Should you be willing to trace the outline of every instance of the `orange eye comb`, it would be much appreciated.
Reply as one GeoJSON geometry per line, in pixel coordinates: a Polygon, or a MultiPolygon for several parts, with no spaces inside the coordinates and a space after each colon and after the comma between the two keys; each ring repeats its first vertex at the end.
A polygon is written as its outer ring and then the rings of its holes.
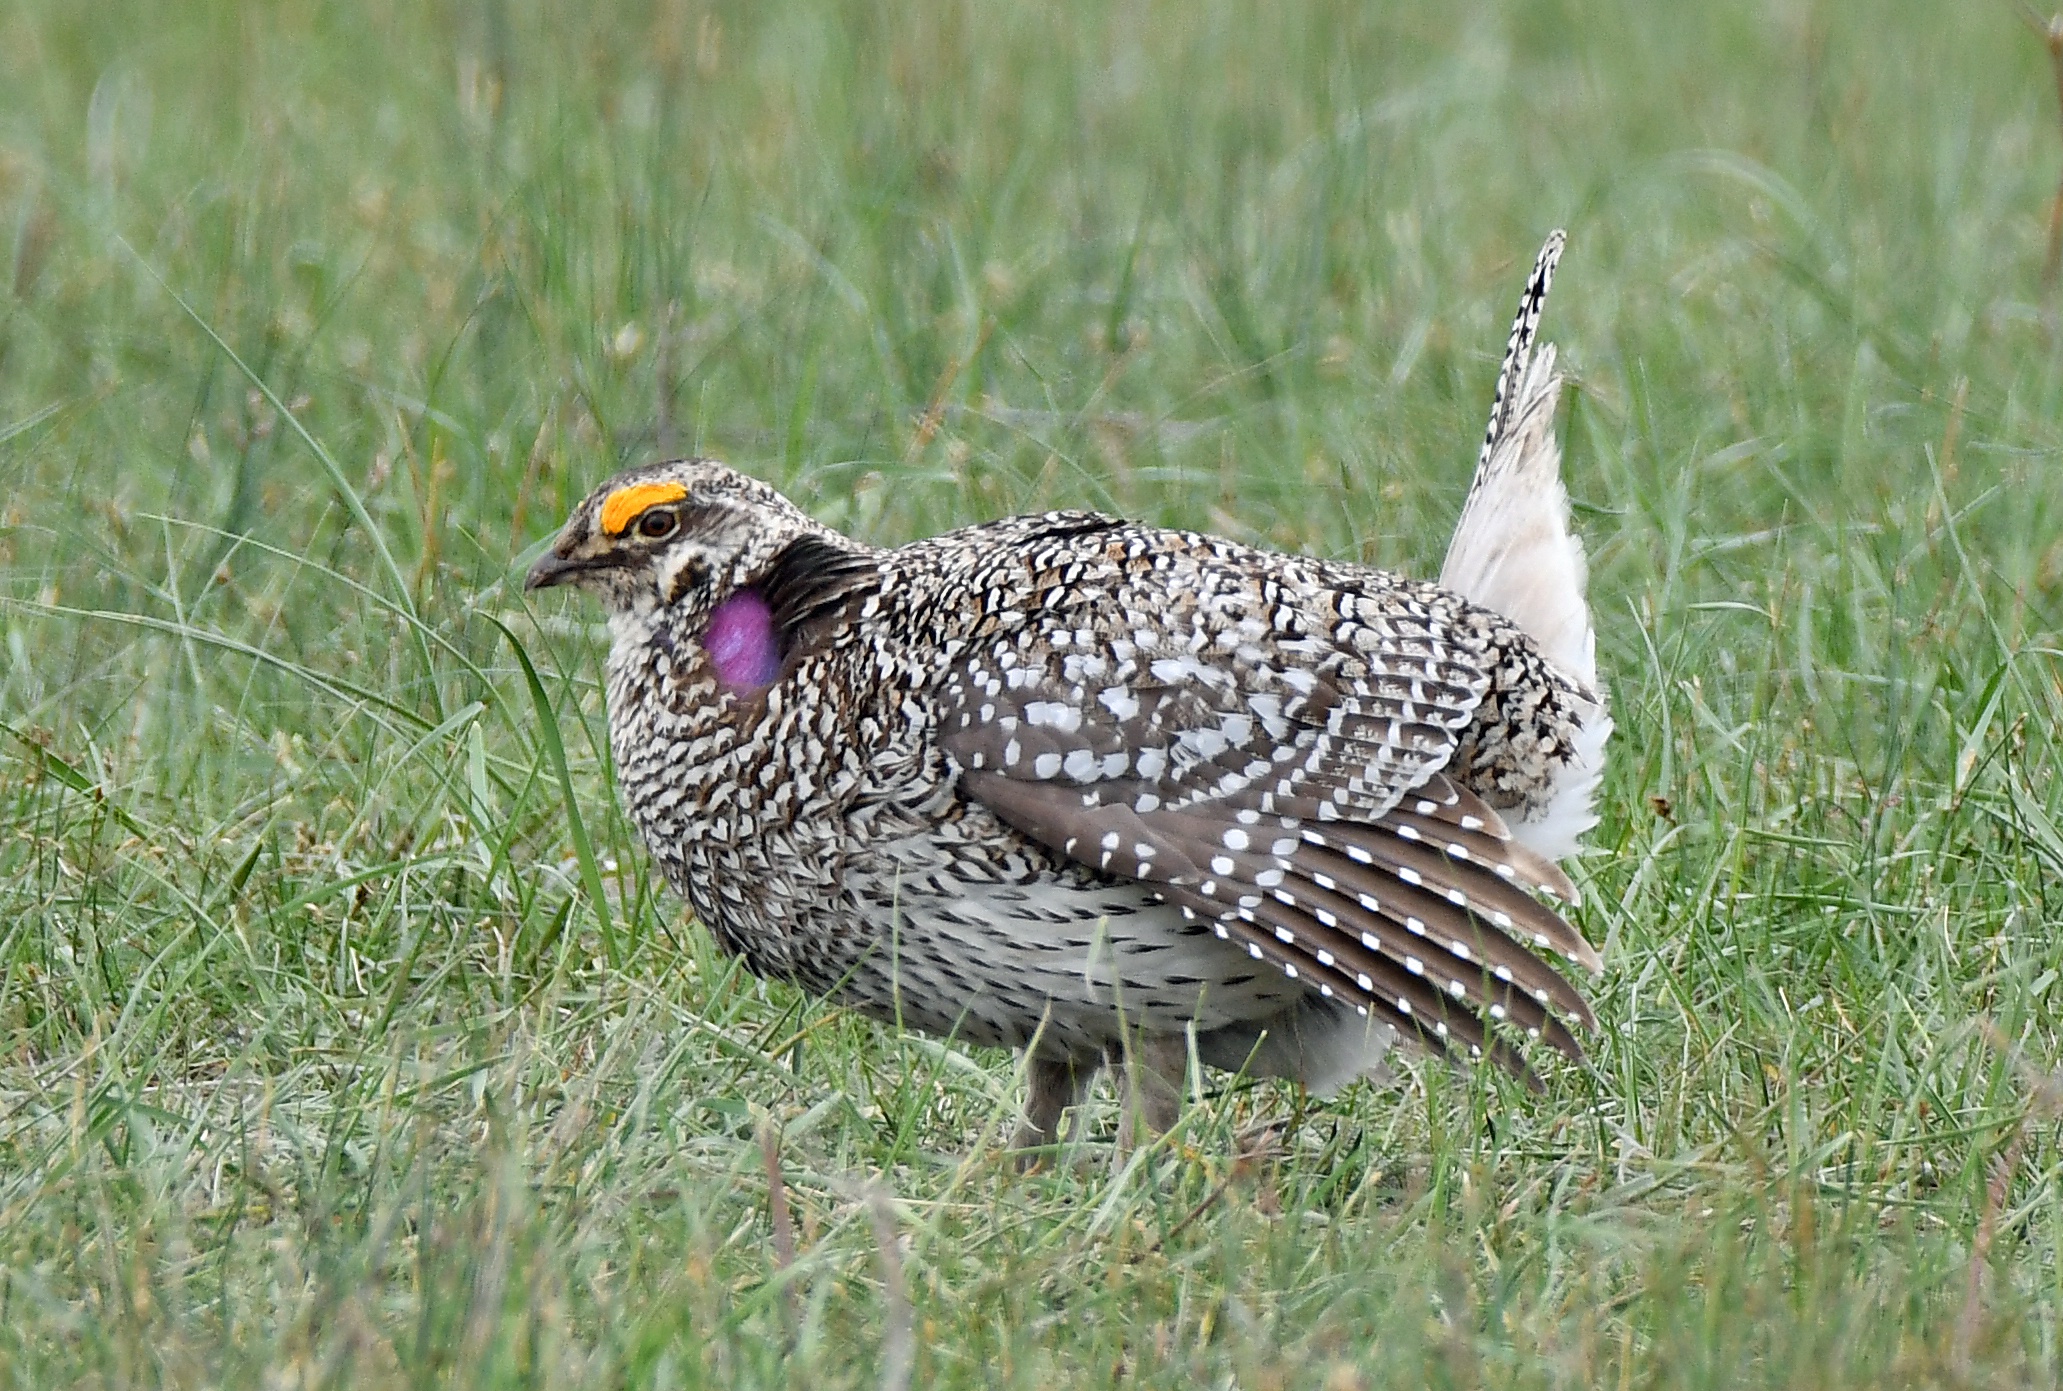
{"type": "Polygon", "coordinates": [[[687,496],[687,489],[678,482],[648,482],[629,485],[609,495],[600,509],[600,523],[603,533],[612,536],[621,535],[642,512],[655,505],[679,501],[687,496]]]}

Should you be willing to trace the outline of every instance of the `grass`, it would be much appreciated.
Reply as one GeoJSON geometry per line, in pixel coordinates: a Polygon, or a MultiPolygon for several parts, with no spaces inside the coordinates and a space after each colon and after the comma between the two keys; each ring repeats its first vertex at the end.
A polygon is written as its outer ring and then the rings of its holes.
{"type": "Polygon", "coordinates": [[[2053,1383],[2063,1294],[2056,984],[2063,969],[2063,398],[2044,222],[2062,149],[2046,55],[2007,3],[1501,4],[545,4],[25,4],[0,18],[0,1386],[430,1386],[921,1385],[1842,1387],[2053,1383]],[[1028,508],[1082,504],[1430,573],[1463,490],[1511,300],[1552,225],[1573,233],[1547,326],[1579,375],[1564,432],[1621,731],[1581,923],[1605,953],[1593,1071],[1556,1070],[1546,1094],[1427,1066],[1321,1104],[1275,1086],[1222,1089],[1154,1149],[1022,1177],[995,1154],[1017,1087],[1010,1058],[900,1036],[738,973],[649,878],[609,784],[593,610],[516,592],[520,563],[591,484],[622,462],[700,449],[772,478],[823,518],[883,543],[1028,508]]]}

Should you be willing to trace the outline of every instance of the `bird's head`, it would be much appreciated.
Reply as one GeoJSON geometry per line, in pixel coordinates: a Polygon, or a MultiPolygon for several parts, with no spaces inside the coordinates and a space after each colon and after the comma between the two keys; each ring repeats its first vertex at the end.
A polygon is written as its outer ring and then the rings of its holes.
{"type": "Polygon", "coordinates": [[[626,471],[601,484],[574,509],[551,549],[532,566],[524,585],[529,590],[572,584],[597,596],[612,613],[715,602],[751,580],[785,547],[799,536],[824,530],[773,488],[708,459],[673,461],[626,471]]]}
{"type": "Polygon", "coordinates": [[[572,583],[600,599],[620,637],[658,626],[701,635],[716,618],[721,633],[740,620],[726,609],[750,607],[755,601],[751,591],[796,541],[829,534],[773,488],[713,461],[697,459],[656,464],[620,473],[597,488],[575,508],[551,549],[530,569],[524,586],[528,591],[572,583]]]}

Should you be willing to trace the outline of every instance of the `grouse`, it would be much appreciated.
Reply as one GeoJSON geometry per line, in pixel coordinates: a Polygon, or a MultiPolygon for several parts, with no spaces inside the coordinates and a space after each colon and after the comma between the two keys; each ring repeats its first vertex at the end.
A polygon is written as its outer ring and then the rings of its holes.
{"type": "Polygon", "coordinates": [[[660,463],[612,477],[581,503],[526,580],[529,589],[572,583],[599,598],[608,615],[607,703],[619,788],[652,858],[721,946],[753,970],[926,1033],[1027,1051],[1028,1097],[1016,1144],[1049,1144],[1104,1062],[1126,1069],[1122,1133],[1171,1125],[1192,1063],[1297,1080],[1322,1093],[1373,1072],[1399,1037],[1444,1055],[1484,1056],[1532,1082],[1526,1039],[1581,1057],[1571,1023],[1593,1022],[1581,994],[1538,948],[1596,971],[1600,958],[1560,912],[1577,893],[1558,865],[1590,827],[1611,719],[1597,678],[1582,545],[1571,533],[1553,422],[1561,385],[1552,346],[1533,343],[1563,235],[1554,233],[1535,264],[1509,338],[1476,471],[1438,584],[1077,510],[1022,516],[881,550],[826,529],[769,486],[704,458],[660,463]]]}

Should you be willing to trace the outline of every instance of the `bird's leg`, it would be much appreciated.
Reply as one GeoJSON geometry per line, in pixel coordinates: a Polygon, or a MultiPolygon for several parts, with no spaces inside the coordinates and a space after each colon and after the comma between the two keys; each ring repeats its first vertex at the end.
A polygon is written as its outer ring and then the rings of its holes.
{"type": "Polygon", "coordinates": [[[1149,1139],[1173,1127],[1178,1117],[1188,1069],[1188,1042],[1186,1034],[1151,1034],[1142,1032],[1132,1035],[1123,1057],[1124,1069],[1120,1088],[1121,1111],[1117,1143],[1120,1152],[1129,1151],[1140,1139],[1149,1139]]]}
{"type": "Polygon", "coordinates": [[[1049,1057],[1034,1054],[1027,1060],[1028,1092],[1023,1114],[1012,1142],[1012,1149],[1024,1151],[1058,1143],[1061,1137],[1061,1123],[1065,1113],[1083,1104],[1100,1064],[1095,1058],[1049,1057]]]}

